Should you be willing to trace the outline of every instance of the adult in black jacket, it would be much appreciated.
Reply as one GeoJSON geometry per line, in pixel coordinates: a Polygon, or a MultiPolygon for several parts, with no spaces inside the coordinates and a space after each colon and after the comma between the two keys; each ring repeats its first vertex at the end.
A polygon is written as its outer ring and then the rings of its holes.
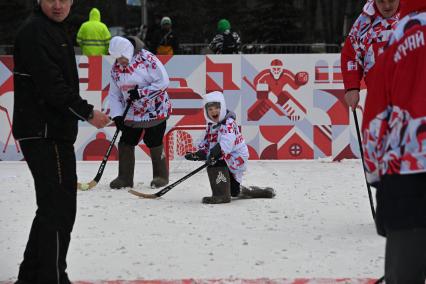
{"type": "Polygon", "coordinates": [[[77,183],[75,154],[73,145],[76,139],[78,128],[78,120],[85,120],[99,129],[109,123],[109,118],[82,99],[79,94],[79,83],[74,51],[71,41],[67,37],[63,22],[69,13],[73,0],[39,0],[33,15],[25,22],[18,32],[14,48],[14,96],[13,134],[20,144],[26,161],[35,181],[36,200],[38,206],[20,268],[17,283],[61,283],[70,283],[66,271],[66,257],[76,213],[76,197],[77,183]]]}

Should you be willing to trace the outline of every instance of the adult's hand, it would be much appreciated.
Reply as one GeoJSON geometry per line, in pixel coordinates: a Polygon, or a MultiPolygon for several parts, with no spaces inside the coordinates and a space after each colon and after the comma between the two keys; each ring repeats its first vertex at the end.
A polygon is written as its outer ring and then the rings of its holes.
{"type": "Polygon", "coordinates": [[[359,90],[355,89],[357,90],[350,90],[346,92],[344,97],[345,101],[347,104],[349,106],[353,109],[351,110],[355,110],[359,102],[359,90]]]}
{"type": "Polygon", "coordinates": [[[93,116],[88,121],[89,123],[99,129],[105,127],[110,121],[109,117],[105,114],[102,112],[97,110],[93,110],[93,116]]]}

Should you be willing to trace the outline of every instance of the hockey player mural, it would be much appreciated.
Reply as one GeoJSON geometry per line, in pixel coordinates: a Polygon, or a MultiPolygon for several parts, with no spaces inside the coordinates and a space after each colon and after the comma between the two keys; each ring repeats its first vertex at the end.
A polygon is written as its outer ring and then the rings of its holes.
{"type": "Polygon", "coordinates": [[[270,64],[270,67],[261,71],[260,73],[256,75],[252,84],[245,76],[244,78],[245,82],[256,92],[257,101],[248,109],[247,114],[248,121],[258,121],[271,109],[279,116],[287,117],[290,121],[297,121],[303,118],[306,113],[305,107],[287,91],[283,89],[288,85],[295,90],[296,90],[307,83],[309,79],[308,73],[303,71],[295,74],[284,68],[283,62],[279,59],[273,59],[270,64]]]}

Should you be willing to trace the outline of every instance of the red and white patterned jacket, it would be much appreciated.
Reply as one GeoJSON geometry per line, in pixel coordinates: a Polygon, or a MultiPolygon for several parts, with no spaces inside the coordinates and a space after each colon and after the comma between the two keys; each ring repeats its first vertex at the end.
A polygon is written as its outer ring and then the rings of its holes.
{"type": "Polygon", "coordinates": [[[219,118],[219,123],[213,122],[208,115],[206,107],[204,107],[204,111],[207,124],[204,139],[198,144],[198,149],[203,151],[206,155],[210,154],[211,149],[219,142],[222,152],[222,158],[226,163],[231,173],[238,182],[241,183],[243,175],[247,168],[247,164],[249,156],[248,148],[236,122],[236,117],[234,112],[226,110],[226,103],[222,93],[217,90],[206,95],[204,101],[204,105],[210,102],[219,102],[221,107],[219,118]]]}
{"type": "Polygon", "coordinates": [[[369,86],[366,102],[362,129],[363,133],[363,147],[365,155],[365,165],[368,181],[372,183],[377,181],[384,175],[421,173],[426,172],[426,38],[426,12],[412,13],[403,18],[398,24],[389,42],[389,46],[379,58],[374,68],[371,79],[375,82],[369,86]]]}
{"type": "Polygon", "coordinates": [[[341,66],[345,90],[360,89],[360,83],[364,75],[368,87],[368,82],[367,75],[369,71],[374,65],[376,56],[380,54],[380,50],[385,46],[399,17],[399,13],[390,18],[385,19],[376,8],[373,0],[368,0],[364,7],[362,12],[353,25],[341,52],[341,66]]]}
{"type": "Polygon", "coordinates": [[[122,66],[116,62],[112,67],[109,94],[110,116],[113,117],[122,115],[129,96],[128,90],[133,89],[137,84],[140,99],[133,102],[125,120],[135,122],[161,120],[169,117],[171,113],[171,105],[169,97],[166,91],[169,84],[169,78],[164,66],[156,56],[147,50],[143,49],[136,53],[127,66],[122,66]]]}

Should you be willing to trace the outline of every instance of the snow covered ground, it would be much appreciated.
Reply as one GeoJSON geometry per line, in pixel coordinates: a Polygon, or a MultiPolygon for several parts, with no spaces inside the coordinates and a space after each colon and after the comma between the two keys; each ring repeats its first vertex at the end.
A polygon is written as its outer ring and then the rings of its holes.
{"type": "MultiPolygon", "coordinates": [[[[338,163],[318,161],[251,161],[244,181],[244,185],[267,185],[276,188],[277,196],[273,199],[236,200],[226,205],[205,205],[200,202],[202,197],[211,194],[205,170],[186,181],[157,200],[140,199],[122,190],[109,190],[108,182],[117,175],[117,162],[109,162],[99,185],[92,190],[78,193],[78,212],[68,256],[69,274],[73,280],[166,279],[201,278],[205,279],[244,278],[248,279],[265,278],[379,278],[383,273],[385,239],[376,235],[372,219],[360,160],[349,160],[338,163]]],[[[35,208],[35,197],[32,177],[24,162],[0,162],[0,281],[10,281],[15,279],[27,239],[35,208]]],[[[136,190],[155,192],[147,188],[151,177],[151,162],[137,162],[135,176],[136,190]]],[[[180,161],[171,164],[171,183],[198,166],[197,162],[180,161]]],[[[97,171],[100,162],[79,162],[78,167],[79,180],[85,182],[91,181],[97,171]]]]}

